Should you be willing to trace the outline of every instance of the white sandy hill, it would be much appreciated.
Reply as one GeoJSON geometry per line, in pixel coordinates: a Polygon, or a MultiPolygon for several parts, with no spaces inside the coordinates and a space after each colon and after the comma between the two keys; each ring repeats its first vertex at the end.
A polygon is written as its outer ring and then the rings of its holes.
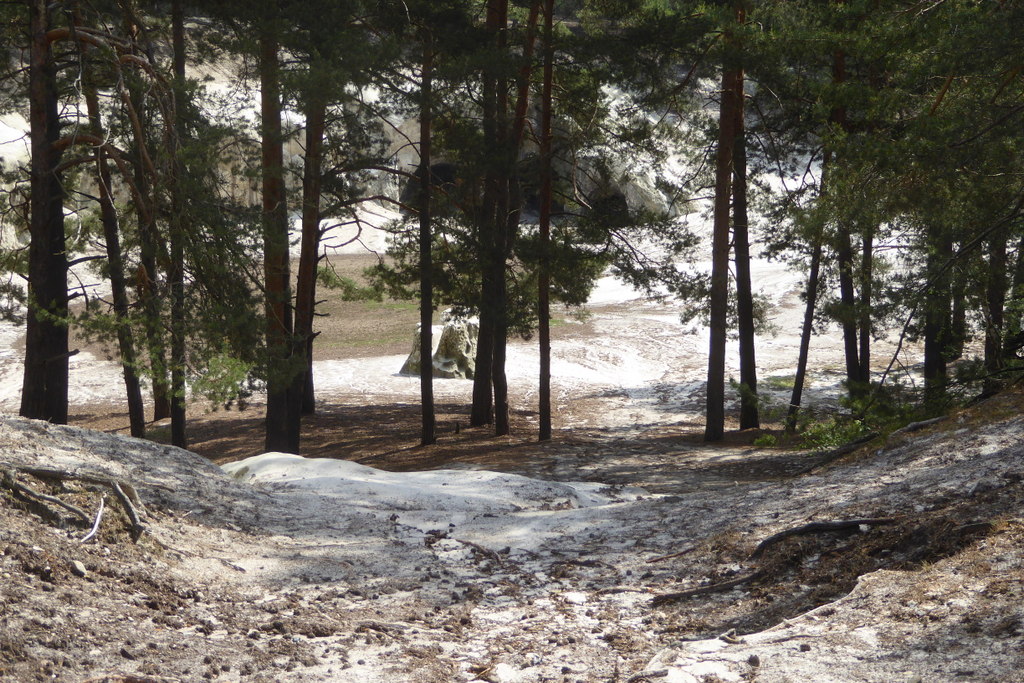
{"type": "Polygon", "coordinates": [[[420,511],[441,514],[490,515],[528,510],[553,510],[592,507],[639,497],[644,491],[632,489],[625,493],[601,484],[548,482],[517,475],[489,471],[441,470],[396,473],[377,469],[349,461],[326,458],[310,458],[284,453],[266,453],[225,465],[223,469],[234,478],[277,491],[301,491],[340,499],[357,508],[387,511],[420,511]]]}

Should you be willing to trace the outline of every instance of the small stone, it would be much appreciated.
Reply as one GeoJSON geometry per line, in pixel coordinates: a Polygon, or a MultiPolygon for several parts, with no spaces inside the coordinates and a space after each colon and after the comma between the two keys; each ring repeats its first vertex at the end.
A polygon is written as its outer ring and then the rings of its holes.
{"type": "Polygon", "coordinates": [[[799,650],[802,652],[807,652],[811,650],[811,645],[807,643],[803,643],[799,645],[799,650]]]}
{"type": "Polygon", "coordinates": [[[72,574],[79,577],[85,577],[87,574],[87,570],[84,564],[78,560],[74,560],[70,562],[69,568],[72,574]]]}

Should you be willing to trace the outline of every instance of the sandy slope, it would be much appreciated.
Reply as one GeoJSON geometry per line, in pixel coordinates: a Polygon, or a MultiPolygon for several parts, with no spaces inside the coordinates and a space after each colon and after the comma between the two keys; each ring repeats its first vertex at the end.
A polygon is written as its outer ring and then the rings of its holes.
{"type": "MultiPolygon", "coordinates": [[[[701,488],[679,495],[653,495],[637,489],[540,481],[513,475],[464,470],[395,474],[344,462],[269,455],[233,464],[227,474],[188,452],[121,437],[5,417],[0,424],[0,445],[6,465],[45,466],[122,478],[134,484],[148,510],[148,532],[137,546],[130,543],[117,516],[109,518],[98,544],[78,544],[79,528],[55,529],[0,494],[4,632],[0,642],[0,675],[16,680],[145,674],[175,679],[380,681],[624,681],[644,670],[672,681],[881,681],[1011,681],[1024,663],[1018,637],[1023,627],[1020,516],[1024,421],[1015,415],[980,426],[969,414],[914,434],[902,435],[848,463],[802,477],[701,488]],[[758,540],[811,520],[893,517],[893,524],[789,539],[755,561],[748,557],[758,540]],[[747,575],[760,567],[769,574],[741,587],[651,607],[651,597],[747,575]],[[67,570],[76,558],[88,569],[84,579],[67,570]],[[714,637],[735,627],[736,636],[714,637]]],[[[73,484],[64,495],[93,510],[99,494],[73,484]]],[[[985,407],[986,415],[1015,412],[1019,396],[985,407]]]]}

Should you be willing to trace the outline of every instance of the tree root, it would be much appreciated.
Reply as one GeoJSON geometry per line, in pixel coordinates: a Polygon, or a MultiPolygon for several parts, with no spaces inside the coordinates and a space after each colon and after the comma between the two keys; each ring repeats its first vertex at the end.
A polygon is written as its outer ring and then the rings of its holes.
{"type": "Polygon", "coordinates": [[[652,606],[655,607],[695,596],[728,590],[753,581],[761,577],[765,574],[764,570],[759,570],[750,574],[714,584],[690,589],[683,591],[658,595],[653,598],[651,602],[652,606]]]}
{"type": "MultiPolygon", "coordinates": [[[[849,520],[814,522],[784,530],[762,540],[748,558],[754,560],[761,557],[767,548],[789,537],[857,528],[864,524],[870,526],[897,523],[899,519],[889,517],[885,518],[869,518],[849,520]]],[[[655,607],[694,596],[723,591],[757,580],[767,573],[763,568],[749,574],[722,582],[678,592],[662,594],[654,597],[651,604],[655,607]]]]}
{"type": "Polygon", "coordinates": [[[788,537],[799,535],[807,535],[817,533],[826,533],[839,530],[857,528],[863,525],[873,526],[877,525],[892,524],[898,522],[896,518],[886,517],[888,518],[873,518],[818,522],[814,522],[781,531],[761,541],[749,557],[749,559],[758,559],[768,547],[788,537]]]}
{"type": "Polygon", "coordinates": [[[134,487],[121,480],[88,474],[80,474],[54,468],[23,466],[0,462],[0,486],[11,490],[14,495],[43,507],[54,517],[60,516],[46,504],[58,506],[72,513],[87,526],[96,526],[84,540],[91,538],[98,529],[101,512],[97,517],[95,525],[91,516],[81,509],[54,496],[38,492],[16,480],[15,472],[41,479],[60,481],[72,480],[107,487],[112,491],[124,509],[131,525],[131,538],[135,543],[147,529],[139,513],[145,514],[145,509],[134,487]]]}

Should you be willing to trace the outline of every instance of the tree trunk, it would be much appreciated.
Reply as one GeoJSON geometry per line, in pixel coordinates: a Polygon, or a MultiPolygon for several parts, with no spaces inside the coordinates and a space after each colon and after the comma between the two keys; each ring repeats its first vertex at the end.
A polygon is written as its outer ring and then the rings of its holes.
{"type": "MultiPolygon", "coordinates": [[[[171,417],[171,384],[168,378],[168,364],[163,322],[162,299],[159,284],[158,256],[162,243],[157,224],[152,161],[146,149],[145,89],[133,75],[123,79],[128,93],[128,106],[136,113],[132,126],[135,185],[138,191],[137,208],[141,266],[136,275],[136,291],[144,316],[143,323],[152,383],[154,421],[171,417]]],[[[138,27],[133,23],[132,12],[125,12],[124,19],[126,34],[137,33],[138,27]]]]}
{"type": "Polygon", "coordinates": [[[1003,350],[1004,338],[1004,309],[1008,282],[1007,273],[1007,235],[1005,229],[999,228],[990,238],[989,243],[987,293],[987,305],[984,365],[989,376],[985,382],[985,389],[989,391],[997,390],[1001,384],[997,375],[1005,366],[1005,359],[1003,350]]]}
{"type": "Polygon", "coordinates": [[[736,73],[737,82],[735,87],[738,98],[736,116],[736,144],[733,154],[733,224],[737,301],[741,393],[740,429],[760,428],[758,405],[754,315],[750,265],[749,235],[747,210],[746,147],[743,99],[743,72],[739,69],[736,73]]]}
{"type": "MultiPolygon", "coordinates": [[[[119,235],[119,221],[112,194],[112,181],[105,150],[101,147],[96,150],[96,167],[101,221],[106,249],[118,344],[126,393],[131,436],[144,439],[146,431],[145,413],[140,381],[136,371],[136,355],[135,344],[129,319],[129,303],[119,235]]],[[[88,117],[93,134],[100,140],[105,139],[93,70],[86,62],[83,72],[82,82],[88,117]]]]}
{"type": "Polygon", "coordinates": [[[949,361],[954,361],[963,357],[965,346],[968,336],[966,290],[966,280],[964,275],[955,271],[951,280],[951,315],[949,336],[946,353],[949,361]]]}
{"type": "Polygon", "coordinates": [[[952,241],[942,236],[933,236],[926,269],[931,285],[926,295],[924,334],[924,366],[925,400],[929,403],[941,401],[945,396],[950,325],[951,294],[948,264],[952,256],[952,241]]]}
{"type": "Polygon", "coordinates": [[[421,75],[420,132],[420,167],[423,171],[420,180],[419,211],[420,285],[420,377],[421,399],[421,445],[428,445],[436,442],[435,426],[436,422],[433,389],[432,338],[433,306],[432,221],[431,206],[432,182],[432,121],[433,53],[430,29],[424,31],[424,51],[421,75]]]}
{"type": "Polygon", "coordinates": [[[51,28],[49,9],[45,0],[29,0],[31,42],[29,75],[31,167],[30,172],[31,196],[30,204],[29,297],[26,331],[26,346],[20,415],[66,425],[68,414],[68,329],[66,324],[68,313],[67,277],[68,265],[65,245],[62,183],[58,170],[61,154],[55,147],[60,131],[55,63],[47,33],[51,28]]]}
{"type": "Polygon", "coordinates": [[[725,363],[727,332],[730,213],[731,186],[736,132],[735,128],[740,94],[736,92],[736,85],[739,81],[737,69],[724,69],[723,74],[716,162],[710,303],[710,338],[707,383],[705,441],[717,441],[723,439],[725,416],[724,406],[725,384],[725,363]]]}
{"type": "Polygon", "coordinates": [[[1022,314],[1024,310],[1024,237],[1017,242],[1016,258],[1014,263],[1012,284],[1010,290],[1009,305],[1004,307],[1004,320],[1003,353],[1004,359],[1009,360],[1014,358],[1021,345],[1016,342],[1021,341],[1020,336],[1024,329],[1024,320],[1022,314]]]}
{"type": "Polygon", "coordinates": [[[814,240],[808,277],[805,301],[805,309],[800,342],[797,366],[791,398],[786,420],[786,431],[793,434],[796,430],[797,418],[800,410],[808,360],[810,340],[813,332],[813,322],[819,284],[820,263],[823,249],[820,234],[814,240]]]}
{"type": "Polygon", "coordinates": [[[180,143],[185,134],[181,119],[176,116],[182,110],[180,104],[185,88],[185,45],[184,12],[181,0],[172,0],[172,32],[175,109],[176,114],[170,152],[175,161],[171,192],[170,258],[169,277],[171,300],[171,385],[170,404],[172,444],[181,448],[187,448],[186,421],[186,316],[184,250],[186,212],[181,184],[186,172],[179,153],[180,143]]]}
{"type": "MultiPolygon", "coordinates": [[[[501,169],[500,151],[484,160],[484,188],[480,211],[477,217],[478,243],[481,254],[481,283],[480,322],[470,424],[474,426],[489,424],[495,421],[494,405],[495,351],[498,345],[501,286],[498,280],[504,280],[504,264],[499,264],[502,239],[499,233],[505,231],[499,211],[502,178],[501,169]]],[[[493,65],[483,68],[481,83],[481,95],[483,139],[490,150],[501,150],[499,143],[499,81],[493,65]]],[[[502,0],[487,0],[486,27],[497,46],[501,30],[502,0]]]]}
{"type": "Polygon", "coordinates": [[[866,388],[870,387],[871,375],[870,363],[872,332],[872,301],[873,279],[873,231],[867,231],[863,237],[862,246],[860,278],[859,343],[859,381],[866,388]]]}
{"type": "Polygon", "coordinates": [[[845,222],[840,222],[836,239],[837,264],[839,272],[840,298],[840,322],[843,334],[846,368],[847,388],[851,396],[859,396],[863,394],[863,387],[861,383],[861,368],[859,354],[858,321],[854,280],[853,252],[849,227],[845,222]]]}
{"type": "MultiPolygon", "coordinates": [[[[509,311],[507,273],[507,263],[511,253],[516,226],[511,226],[512,198],[517,193],[512,186],[515,181],[515,167],[518,149],[512,137],[509,118],[508,81],[502,74],[497,80],[496,98],[495,145],[501,163],[496,170],[497,188],[498,192],[495,230],[494,257],[492,262],[495,291],[495,326],[494,331],[492,377],[494,400],[494,423],[496,436],[507,435],[510,431],[510,419],[506,367],[509,311]]],[[[496,44],[500,58],[507,54],[508,44],[508,0],[493,0],[495,5],[495,16],[496,44]]]]}
{"type": "Polygon", "coordinates": [[[553,34],[553,0],[544,0],[544,59],[541,104],[540,153],[541,166],[539,208],[540,262],[538,302],[538,329],[540,364],[539,389],[539,441],[551,440],[552,432],[551,399],[551,351],[550,328],[550,226],[553,177],[552,144],[553,65],[554,57],[553,34]]]}
{"type": "Polygon", "coordinates": [[[302,231],[296,290],[295,317],[295,356],[302,359],[302,371],[296,375],[294,389],[301,402],[301,414],[315,414],[315,397],[312,370],[312,347],[314,336],[313,327],[316,299],[317,266],[319,261],[321,184],[323,147],[326,125],[326,100],[315,93],[307,92],[305,96],[306,113],[305,150],[303,178],[302,231]]]}
{"type": "Polygon", "coordinates": [[[262,175],[266,333],[268,360],[266,429],[265,446],[267,451],[299,453],[300,404],[294,395],[294,373],[304,371],[303,367],[294,367],[291,351],[292,331],[292,314],[290,302],[288,222],[283,163],[283,141],[281,117],[280,84],[277,41],[272,28],[263,27],[259,41],[260,54],[262,175]]]}

